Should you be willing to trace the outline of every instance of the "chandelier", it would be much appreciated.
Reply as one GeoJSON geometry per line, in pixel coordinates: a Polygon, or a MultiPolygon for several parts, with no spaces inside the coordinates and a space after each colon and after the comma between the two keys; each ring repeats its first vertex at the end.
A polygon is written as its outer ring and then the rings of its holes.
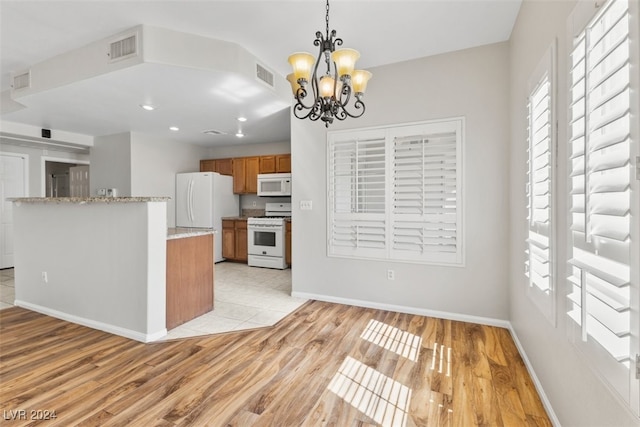
{"type": "Polygon", "coordinates": [[[293,69],[293,73],[288,75],[287,79],[291,84],[295,100],[294,114],[298,119],[322,120],[327,128],[335,119],[344,120],[348,117],[355,118],[362,116],[365,110],[365,105],[362,100],[368,81],[372,75],[369,71],[361,70],[354,70],[356,61],[361,56],[356,50],[345,48],[335,49],[343,44],[342,39],[336,37],[336,30],[329,31],[329,0],[326,1],[326,35],[317,30],[314,45],[319,47],[319,52],[314,64],[314,58],[311,54],[304,52],[294,53],[287,58],[293,69]],[[326,73],[318,77],[318,69],[322,59],[326,64],[326,73]],[[307,98],[312,93],[313,99],[307,98]]]}

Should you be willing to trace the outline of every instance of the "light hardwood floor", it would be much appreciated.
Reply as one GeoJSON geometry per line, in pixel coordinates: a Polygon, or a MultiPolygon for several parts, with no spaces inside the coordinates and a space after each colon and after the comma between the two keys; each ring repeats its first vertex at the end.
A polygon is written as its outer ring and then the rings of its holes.
{"type": "Polygon", "coordinates": [[[17,308],[0,310],[0,409],[5,417],[0,424],[10,426],[38,424],[31,420],[5,420],[23,409],[27,417],[45,414],[31,411],[55,411],[56,419],[42,421],[40,425],[137,426],[209,425],[214,426],[364,426],[369,425],[398,426],[547,426],[551,425],[515,345],[506,329],[322,302],[310,301],[273,327],[151,344],[144,344],[17,308]]]}

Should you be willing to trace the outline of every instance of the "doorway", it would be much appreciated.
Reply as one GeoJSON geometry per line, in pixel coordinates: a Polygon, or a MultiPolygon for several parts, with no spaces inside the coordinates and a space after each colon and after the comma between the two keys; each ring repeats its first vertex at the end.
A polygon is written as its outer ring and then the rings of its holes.
{"type": "Polygon", "coordinates": [[[44,197],[89,197],[89,165],[85,164],[68,162],[53,160],[44,160],[44,197]]]}

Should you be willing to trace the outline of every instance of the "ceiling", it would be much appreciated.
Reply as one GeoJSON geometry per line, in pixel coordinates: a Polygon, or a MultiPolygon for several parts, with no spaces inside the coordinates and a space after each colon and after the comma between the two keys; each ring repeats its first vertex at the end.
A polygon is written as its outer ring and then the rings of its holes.
{"type": "MultiPolygon", "coordinates": [[[[65,85],[19,101],[26,107],[11,112],[3,102],[1,120],[96,136],[130,131],[147,133],[158,137],[208,146],[285,141],[289,139],[289,101],[280,95],[266,92],[258,97],[236,96],[241,90],[228,73],[216,73],[171,66],[150,66],[144,64],[136,69],[115,72],[65,85]],[[138,106],[150,100],[159,107],[153,112],[142,111],[138,106]],[[226,135],[203,134],[208,129],[223,131],[226,135]],[[234,135],[240,126],[246,137],[238,139],[234,135]],[[249,120],[243,124],[236,121],[238,115],[245,115],[249,120]],[[179,126],[178,132],[168,130],[169,126],[179,126]],[[211,87],[222,88],[222,93],[211,87]]],[[[237,43],[257,58],[281,79],[289,73],[288,54],[297,51],[317,52],[313,44],[316,31],[325,29],[325,3],[321,0],[258,1],[231,0],[129,1],[95,0],[56,1],[0,0],[0,82],[2,91],[9,90],[10,76],[63,53],[71,51],[141,24],[237,43]]],[[[358,49],[362,55],[357,68],[368,68],[508,40],[522,0],[387,0],[332,0],[330,8],[330,25],[344,41],[344,46],[358,49]]],[[[374,74],[369,87],[376,85],[374,74]]]]}

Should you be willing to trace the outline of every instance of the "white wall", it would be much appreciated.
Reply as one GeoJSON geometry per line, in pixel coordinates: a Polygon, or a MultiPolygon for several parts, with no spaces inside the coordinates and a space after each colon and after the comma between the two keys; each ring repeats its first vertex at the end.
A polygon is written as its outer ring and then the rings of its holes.
{"type": "Polygon", "coordinates": [[[164,202],[138,203],[111,203],[82,204],[66,203],[17,203],[14,210],[15,250],[15,293],[16,305],[57,317],[142,341],[156,339],[166,334],[165,312],[166,302],[166,207],[164,202]],[[47,273],[47,283],[42,280],[42,271],[47,273]]]}
{"type": "Polygon", "coordinates": [[[179,143],[159,139],[138,133],[131,133],[131,196],[166,196],[171,198],[167,204],[167,223],[169,227],[175,227],[175,190],[176,174],[186,172],[198,172],[200,159],[207,158],[208,148],[196,145],[179,143]]]}
{"type": "Polygon", "coordinates": [[[237,157],[244,157],[275,154],[285,154],[291,152],[291,143],[288,141],[280,141],[282,142],[277,142],[258,144],[248,144],[240,143],[236,145],[213,147],[209,149],[207,158],[211,159],[237,157]]]}
{"type": "Polygon", "coordinates": [[[209,149],[198,145],[179,143],[160,139],[139,133],[123,133],[109,136],[96,137],[94,146],[91,150],[91,194],[95,196],[98,188],[117,188],[119,196],[159,196],[172,198],[167,202],[167,227],[175,227],[175,173],[199,171],[199,160],[209,157],[209,149]]]}
{"type": "Polygon", "coordinates": [[[612,395],[585,363],[577,350],[568,342],[565,303],[566,288],[563,278],[567,276],[565,262],[567,241],[564,233],[558,233],[557,248],[557,308],[557,326],[553,326],[527,297],[526,292],[527,283],[523,269],[526,232],[526,199],[524,190],[526,178],[526,111],[527,81],[535,67],[554,38],[558,38],[558,98],[557,107],[559,128],[558,145],[557,225],[559,230],[567,229],[567,191],[566,182],[563,178],[567,173],[567,122],[568,58],[567,20],[576,2],[570,1],[542,1],[524,0],[510,40],[511,74],[510,95],[511,110],[510,203],[511,220],[510,235],[509,279],[510,319],[517,336],[543,387],[561,424],[565,426],[637,426],[638,422],[629,411],[615,400],[612,395]]]}
{"type": "Polygon", "coordinates": [[[97,189],[104,188],[116,188],[118,196],[131,196],[131,136],[129,132],[119,134],[95,137],[94,144],[90,152],[90,194],[93,196],[97,195],[97,189]]]}
{"type": "Polygon", "coordinates": [[[45,159],[55,158],[56,159],[65,159],[71,161],[76,161],[85,162],[89,161],[89,155],[85,154],[80,154],[62,151],[45,150],[37,148],[19,146],[8,143],[0,138],[0,152],[24,154],[28,155],[28,174],[29,187],[27,196],[36,197],[44,196],[45,189],[43,186],[42,166],[45,159]]]}
{"type": "Polygon", "coordinates": [[[292,117],[292,156],[294,221],[293,246],[294,254],[293,293],[324,299],[395,308],[399,310],[436,314],[482,321],[503,323],[508,317],[507,259],[508,253],[508,109],[509,77],[508,43],[492,45],[375,68],[365,99],[367,110],[363,117],[332,124],[331,129],[355,128],[463,116],[466,121],[464,148],[464,214],[466,218],[465,267],[449,267],[402,263],[328,258],[326,254],[327,229],[326,218],[326,135],[321,122],[304,122],[292,117]],[[299,211],[299,200],[313,200],[313,211],[299,211]],[[386,280],[386,269],[395,269],[395,281],[386,280]]]}

